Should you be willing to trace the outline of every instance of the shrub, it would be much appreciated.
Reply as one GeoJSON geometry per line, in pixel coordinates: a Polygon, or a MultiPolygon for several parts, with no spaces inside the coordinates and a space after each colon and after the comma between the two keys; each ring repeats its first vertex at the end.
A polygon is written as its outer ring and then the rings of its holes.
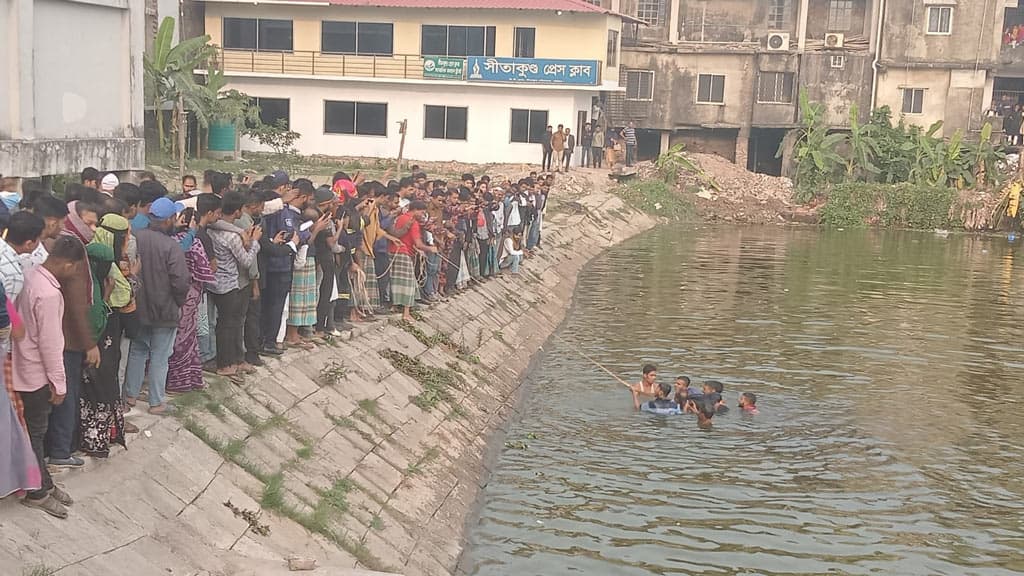
{"type": "Polygon", "coordinates": [[[829,192],[828,201],[822,211],[821,223],[833,227],[862,227],[872,224],[881,224],[888,227],[919,229],[945,228],[957,224],[951,221],[950,210],[956,197],[956,191],[949,187],[922,186],[906,183],[893,185],[872,183],[850,183],[833,186],[829,192]]]}

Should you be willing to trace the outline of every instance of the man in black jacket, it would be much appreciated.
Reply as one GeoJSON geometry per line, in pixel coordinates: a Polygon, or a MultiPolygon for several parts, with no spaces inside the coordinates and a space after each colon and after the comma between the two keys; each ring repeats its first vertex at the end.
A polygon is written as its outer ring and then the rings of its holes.
{"type": "Polygon", "coordinates": [[[181,310],[190,288],[191,278],[181,245],[171,237],[176,225],[176,216],[185,207],[167,198],[161,198],[152,203],[148,217],[150,221],[148,228],[135,232],[138,256],[142,264],[140,272],[141,286],[137,294],[139,332],[131,341],[126,373],[126,394],[129,404],[133,404],[140,393],[148,361],[149,365],[149,413],[162,415],[173,412],[173,407],[164,400],[169,359],[172,353],[181,310]]]}

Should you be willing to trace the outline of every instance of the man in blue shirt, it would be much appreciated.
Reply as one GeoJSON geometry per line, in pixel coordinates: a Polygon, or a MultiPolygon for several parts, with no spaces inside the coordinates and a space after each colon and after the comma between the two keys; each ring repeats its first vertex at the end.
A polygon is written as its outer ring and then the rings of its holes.
{"type": "Polygon", "coordinates": [[[264,238],[271,240],[271,246],[265,243],[261,245],[265,265],[261,273],[265,273],[265,286],[262,294],[261,311],[263,350],[265,354],[278,355],[283,352],[277,345],[277,336],[280,331],[284,308],[291,288],[294,259],[300,245],[309,241],[310,233],[299,229],[301,212],[312,197],[315,189],[311,181],[304,179],[297,179],[292,185],[295,195],[281,211],[264,218],[264,238]]]}

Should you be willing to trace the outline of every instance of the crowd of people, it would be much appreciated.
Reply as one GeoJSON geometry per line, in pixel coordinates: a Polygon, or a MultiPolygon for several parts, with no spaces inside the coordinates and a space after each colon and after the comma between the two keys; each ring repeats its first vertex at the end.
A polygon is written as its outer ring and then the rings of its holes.
{"type": "Polygon", "coordinates": [[[540,140],[542,148],[542,169],[548,172],[569,172],[577,147],[580,151],[578,166],[591,168],[614,167],[620,150],[624,151],[624,162],[627,167],[632,167],[637,161],[637,137],[635,125],[632,121],[620,130],[610,129],[604,130],[595,123],[584,124],[583,131],[578,141],[569,128],[559,124],[555,130],[549,125],[540,140]]]}
{"type": "Polygon", "coordinates": [[[0,194],[0,282],[0,340],[8,343],[3,376],[9,394],[0,394],[0,437],[7,446],[0,460],[0,497],[24,491],[22,503],[63,519],[74,499],[52,481],[48,468],[77,468],[86,464],[80,454],[103,459],[137,429],[124,416],[136,409],[163,416],[176,411],[168,396],[205,388],[203,371],[240,382],[268,357],[282,355],[286,348],[305,350],[331,340],[352,324],[395,312],[410,321],[413,306],[426,305],[505,273],[518,274],[521,262],[541,246],[544,212],[554,176],[533,174],[518,180],[464,174],[459,181],[432,180],[416,166],[402,179],[377,181],[340,172],[322,186],[279,170],[261,179],[208,171],[202,177],[184,176],[180,194],[171,195],[152,173],[142,173],[138,185],[88,167],[61,197],[32,182],[0,194]]]}

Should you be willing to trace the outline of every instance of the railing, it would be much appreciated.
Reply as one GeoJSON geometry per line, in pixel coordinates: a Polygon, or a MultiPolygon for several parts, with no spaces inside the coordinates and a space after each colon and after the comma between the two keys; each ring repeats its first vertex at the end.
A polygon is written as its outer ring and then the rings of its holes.
{"type": "Polygon", "coordinates": [[[416,55],[361,55],[337,54],[307,51],[276,52],[243,50],[218,49],[217,58],[221,70],[229,72],[246,72],[278,74],[382,78],[423,79],[423,57],[416,55]]]}
{"type": "MultiPolygon", "coordinates": [[[[425,57],[418,55],[359,55],[326,53],[311,51],[298,51],[280,52],[224,49],[217,47],[216,60],[220,70],[227,72],[243,72],[273,74],[286,74],[333,77],[356,77],[392,79],[467,80],[467,59],[463,57],[425,57]],[[442,60],[447,64],[445,70],[437,67],[442,60]],[[424,67],[427,60],[431,61],[429,66],[424,67]]],[[[595,78],[598,85],[601,81],[603,64],[597,60],[595,78]]],[[[529,83],[526,77],[498,81],[516,83],[529,83]]],[[[548,62],[543,59],[536,59],[537,63],[548,62]]],[[[572,83],[556,81],[552,83],[572,83]]],[[[552,62],[571,62],[556,60],[552,62]]]]}

